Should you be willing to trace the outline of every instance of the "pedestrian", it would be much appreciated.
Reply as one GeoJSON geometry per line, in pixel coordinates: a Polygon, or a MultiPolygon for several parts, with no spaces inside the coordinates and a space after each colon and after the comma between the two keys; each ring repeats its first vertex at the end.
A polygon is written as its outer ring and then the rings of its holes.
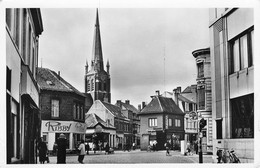
{"type": "Polygon", "coordinates": [[[60,135],[57,141],[57,164],[66,164],[66,149],[67,143],[66,136],[64,134],[60,134],[60,135]]]}
{"type": "Polygon", "coordinates": [[[166,149],[166,156],[170,156],[169,149],[170,151],[170,142],[168,140],[164,145],[166,149]]]}
{"type": "Polygon", "coordinates": [[[196,155],[197,153],[198,155],[198,141],[196,140],[194,146],[196,155]]]}
{"type": "Polygon", "coordinates": [[[80,144],[78,148],[79,152],[78,161],[79,163],[83,164],[84,157],[86,153],[85,147],[84,140],[82,139],[80,144]]]}
{"type": "Polygon", "coordinates": [[[96,153],[96,149],[97,147],[96,143],[93,143],[93,145],[94,155],[96,153]]]}
{"type": "Polygon", "coordinates": [[[135,148],[135,143],[133,143],[133,150],[135,150],[136,146],[135,148]]]}
{"type": "Polygon", "coordinates": [[[39,160],[41,164],[45,164],[44,163],[46,159],[47,151],[47,146],[45,142],[44,143],[42,136],[39,141],[38,147],[39,153],[39,160]]]}
{"type": "Polygon", "coordinates": [[[108,142],[105,147],[105,154],[109,154],[109,147],[110,149],[108,142]]]}
{"type": "Polygon", "coordinates": [[[85,146],[87,153],[88,156],[89,154],[90,147],[88,141],[87,144],[85,146]]]}
{"type": "Polygon", "coordinates": [[[55,156],[57,151],[57,144],[58,143],[54,142],[52,154],[55,156]]]}
{"type": "Polygon", "coordinates": [[[98,144],[100,154],[102,151],[102,143],[100,142],[98,144]]]}

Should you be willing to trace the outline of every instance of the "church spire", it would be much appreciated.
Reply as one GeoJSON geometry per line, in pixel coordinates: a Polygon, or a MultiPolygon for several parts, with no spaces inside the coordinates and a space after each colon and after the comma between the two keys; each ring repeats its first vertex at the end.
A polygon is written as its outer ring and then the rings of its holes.
{"type": "Polygon", "coordinates": [[[92,60],[94,64],[94,70],[96,71],[100,71],[104,70],[103,61],[102,49],[100,33],[99,21],[98,10],[97,8],[96,17],[96,21],[94,35],[93,47],[93,51],[92,60]]]}

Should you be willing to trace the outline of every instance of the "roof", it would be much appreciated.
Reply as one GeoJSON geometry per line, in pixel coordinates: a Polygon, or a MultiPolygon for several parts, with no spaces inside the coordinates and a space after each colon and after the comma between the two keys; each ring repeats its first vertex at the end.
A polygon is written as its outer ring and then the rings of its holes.
{"type": "Polygon", "coordinates": [[[85,122],[88,128],[94,127],[98,124],[100,124],[104,126],[104,127],[111,128],[116,128],[112,126],[114,125],[109,124],[107,127],[107,123],[104,121],[98,116],[94,113],[89,113],[91,114],[86,114],[86,117],[85,122]]]}
{"type": "Polygon", "coordinates": [[[154,96],[151,101],[139,114],[144,114],[167,113],[172,113],[178,115],[184,115],[184,114],[180,108],[176,105],[172,98],[168,98],[160,96],[154,96]]]}
{"type": "Polygon", "coordinates": [[[70,92],[75,93],[81,96],[84,96],[85,98],[85,95],[79,91],[66,81],[59,75],[55,72],[49,69],[45,68],[37,68],[37,81],[39,85],[41,90],[59,91],[66,92],[70,92]]]}
{"type": "Polygon", "coordinates": [[[121,101],[121,105],[125,107],[126,109],[135,113],[139,113],[139,112],[133,105],[122,102],[121,101]]]}
{"type": "Polygon", "coordinates": [[[197,103],[189,99],[182,95],[178,95],[178,99],[179,99],[184,102],[191,103],[195,104],[194,103],[196,104],[197,103]]]}
{"type": "Polygon", "coordinates": [[[121,113],[121,108],[115,105],[105,102],[101,101],[104,106],[115,116],[119,118],[126,118],[124,119],[128,118],[121,113]]]}

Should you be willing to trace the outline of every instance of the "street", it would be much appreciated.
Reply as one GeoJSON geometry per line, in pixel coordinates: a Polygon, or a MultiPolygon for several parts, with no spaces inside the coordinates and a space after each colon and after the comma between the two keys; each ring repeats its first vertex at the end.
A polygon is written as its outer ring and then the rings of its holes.
{"type": "MultiPolygon", "coordinates": [[[[87,163],[94,164],[112,164],[114,163],[125,164],[138,163],[136,164],[144,163],[148,164],[151,163],[198,163],[199,161],[199,156],[195,154],[193,155],[188,156],[184,156],[178,151],[172,151],[170,152],[171,156],[166,156],[166,151],[149,152],[145,151],[135,150],[136,151],[125,152],[121,151],[117,151],[116,150],[114,154],[105,155],[104,151],[100,152],[96,152],[96,154],[93,153],[93,151],[90,151],[90,154],[85,156],[84,160],[84,164],[89,164],[87,163]]],[[[76,155],[67,155],[66,159],[66,163],[69,164],[79,164],[77,160],[78,156],[76,155]]],[[[203,163],[212,163],[212,155],[203,155],[203,163]]],[[[46,163],[49,164],[56,164],[57,158],[56,156],[51,156],[49,157],[50,163],[46,163]]]]}

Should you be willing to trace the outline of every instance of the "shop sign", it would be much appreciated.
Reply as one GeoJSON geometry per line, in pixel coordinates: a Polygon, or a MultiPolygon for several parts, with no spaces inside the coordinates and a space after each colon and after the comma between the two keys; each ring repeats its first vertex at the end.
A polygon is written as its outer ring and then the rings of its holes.
{"type": "Polygon", "coordinates": [[[81,133],[85,133],[87,128],[86,124],[85,123],[73,122],[56,121],[55,121],[49,120],[51,121],[42,121],[42,132],[68,132],[81,133]]]}

